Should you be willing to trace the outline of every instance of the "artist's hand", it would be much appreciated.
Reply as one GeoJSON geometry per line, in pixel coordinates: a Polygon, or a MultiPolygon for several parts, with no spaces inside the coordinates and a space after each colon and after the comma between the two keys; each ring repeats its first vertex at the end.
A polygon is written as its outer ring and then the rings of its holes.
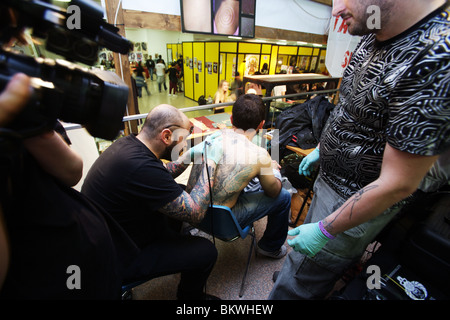
{"type": "Polygon", "coordinates": [[[304,158],[303,159],[299,166],[299,170],[298,171],[300,175],[310,176],[319,160],[320,154],[319,149],[315,148],[311,153],[304,158]]]}
{"type": "Polygon", "coordinates": [[[315,256],[326,244],[331,238],[326,236],[321,230],[319,225],[320,221],[316,223],[302,224],[302,225],[292,230],[288,231],[288,235],[293,236],[298,236],[293,239],[288,239],[287,242],[295,251],[299,252],[311,257],[315,256]]]}
{"type": "Polygon", "coordinates": [[[223,137],[220,133],[219,135],[215,135],[214,137],[209,136],[205,141],[205,151],[207,160],[211,160],[218,164],[221,159],[223,155],[223,145],[222,143],[223,137]]]}
{"type": "Polygon", "coordinates": [[[204,153],[205,144],[206,142],[211,143],[218,137],[223,133],[219,130],[208,136],[205,140],[189,149],[191,161],[195,162],[195,158],[202,157],[204,153]]]}

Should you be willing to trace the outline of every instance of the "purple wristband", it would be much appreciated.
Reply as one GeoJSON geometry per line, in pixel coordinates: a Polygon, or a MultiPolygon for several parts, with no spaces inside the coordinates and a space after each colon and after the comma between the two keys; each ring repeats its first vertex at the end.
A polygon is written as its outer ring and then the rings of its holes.
{"type": "Polygon", "coordinates": [[[319,222],[319,227],[321,231],[327,238],[331,239],[335,239],[335,236],[332,235],[324,228],[322,220],[320,221],[319,222]]]}

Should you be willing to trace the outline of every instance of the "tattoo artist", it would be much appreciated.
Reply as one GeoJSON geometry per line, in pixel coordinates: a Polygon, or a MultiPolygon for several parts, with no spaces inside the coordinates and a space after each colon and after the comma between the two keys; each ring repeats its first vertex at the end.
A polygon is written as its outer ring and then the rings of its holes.
{"type": "Polygon", "coordinates": [[[318,148],[304,159],[299,168],[299,173],[308,175],[320,160],[320,171],[314,187],[314,196],[304,224],[287,233],[295,238],[286,240],[293,249],[287,257],[283,267],[277,278],[269,299],[325,299],[347,267],[359,260],[367,246],[403,206],[408,196],[414,192],[427,172],[439,156],[450,149],[449,80],[449,15],[448,0],[334,0],[333,15],[342,17],[350,34],[363,36],[354,53],[351,61],[344,73],[340,90],[340,100],[323,131],[318,148]],[[380,8],[381,27],[372,29],[368,27],[369,6],[375,4],[380,8]]]}
{"type": "Polygon", "coordinates": [[[177,298],[181,300],[189,299],[202,300],[215,300],[219,299],[202,291],[217,258],[217,250],[209,240],[199,237],[180,235],[181,221],[198,222],[202,220],[209,204],[209,190],[207,166],[210,174],[210,181],[213,186],[216,166],[223,154],[221,142],[207,149],[207,163],[197,183],[189,194],[173,179],[186,169],[192,160],[203,153],[205,142],[210,142],[214,139],[222,140],[220,135],[214,134],[201,143],[191,148],[176,160],[163,165],[162,159],[168,160],[178,155],[186,144],[186,137],[193,131],[190,122],[186,115],[171,105],[158,105],[148,115],[142,129],[138,135],[129,135],[114,142],[96,161],[91,168],[83,184],[82,193],[107,211],[125,230],[141,250],[140,255],[125,272],[124,279],[129,282],[145,278],[181,273],[181,278],[178,288],[177,298]]]}

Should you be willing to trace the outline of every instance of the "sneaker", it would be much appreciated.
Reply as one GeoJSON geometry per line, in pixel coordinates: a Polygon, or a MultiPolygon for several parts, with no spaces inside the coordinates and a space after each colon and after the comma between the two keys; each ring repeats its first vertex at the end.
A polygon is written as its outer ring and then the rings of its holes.
{"type": "Polygon", "coordinates": [[[256,250],[258,253],[271,258],[278,259],[279,259],[285,256],[287,252],[286,246],[284,245],[281,246],[278,250],[271,252],[266,251],[260,248],[258,244],[256,247],[256,250]]]}

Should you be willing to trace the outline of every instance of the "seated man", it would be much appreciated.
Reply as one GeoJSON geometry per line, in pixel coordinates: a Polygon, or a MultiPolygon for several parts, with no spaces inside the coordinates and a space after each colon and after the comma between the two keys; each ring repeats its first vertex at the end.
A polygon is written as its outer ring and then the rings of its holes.
{"type": "MultiPolygon", "coordinates": [[[[231,121],[234,128],[222,130],[222,139],[216,139],[212,145],[206,145],[206,152],[209,147],[214,147],[222,142],[223,156],[217,167],[213,190],[213,203],[217,205],[223,205],[231,208],[242,227],[267,215],[268,219],[265,232],[258,244],[257,249],[259,253],[274,258],[281,258],[287,253],[284,244],[287,236],[290,207],[290,193],[282,188],[281,181],[275,177],[273,168],[278,169],[265,149],[251,142],[256,133],[264,125],[265,107],[261,98],[252,94],[244,94],[233,105],[231,121]],[[242,192],[255,177],[259,179],[262,189],[255,192],[242,192]]],[[[187,190],[198,184],[198,179],[203,171],[204,164],[195,159],[188,183],[187,190]]]]}
{"type": "MultiPolygon", "coordinates": [[[[217,258],[217,250],[211,242],[201,237],[184,236],[172,228],[173,224],[170,218],[191,222],[201,221],[208,206],[209,194],[206,171],[200,175],[198,183],[187,193],[173,179],[183,172],[190,163],[191,155],[196,148],[164,166],[160,159],[169,159],[172,154],[178,156],[180,150],[186,143],[185,139],[190,133],[190,121],[181,111],[169,105],[161,105],[154,108],[148,115],[142,129],[138,135],[129,135],[114,142],[95,162],[89,172],[82,187],[82,192],[114,217],[142,251],[125,273],[124,278],[129,281],[149,276],[160,276],[182,272],[178,290],[177,299],[206,299],[215,298],[204,293],[203,288],[217,258]]],[[[214,177],[215,164],[222,156],[219,143],[217,148],[210,148],[207,153],[209,170],[214,177]]]]}

